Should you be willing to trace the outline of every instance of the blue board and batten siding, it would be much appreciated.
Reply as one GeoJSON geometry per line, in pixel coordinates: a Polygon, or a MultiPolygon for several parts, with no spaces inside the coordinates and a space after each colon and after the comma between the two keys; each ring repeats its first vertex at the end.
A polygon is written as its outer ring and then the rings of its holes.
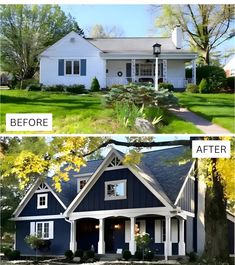
{"type": "MultiPolygon", "coordinates": [[[[56,220],[51,219],[51,220],[44,220],[46,221],[54,221],[54,235],[53,239],[50,239],[51,243],[50,250],[42,252],[38,251],[37,255],[64,255],[64,253],[68,248],[69,250],[70,236],[70,224],[63,219],[54,219],[56,220]]],[[[35,255],[35,251],[28,246],[25,241],[25,237],[29,235],[30,233],[30,222],[32,222],[32,220],[28,221],[17,221],[16,224],[16,249],[20,251],[22,256],[23,255],[35,255]]],[[[33,222],[40,222],[45,221],[43,220],[33,220],[33,222]]]]}
{"type": "Polygon", "coordinates": [[[164,207],[164,205],[145,187],[143,183],[139,181],[135,175],[128,169],[120,169],[116,170],[106,171],[102,174],[94,185],[78,206],[75,210],[75,212],[84,211],[106,210],[121,209],[141,208],[152,207],[164,207]],[[105,181],[114,181],[116,180],[127,180],[127,198],[119,200],[105,200],[105,181]]]}
{"type": "Polygon", "coordinates": [[[47,192],[43,193],[35,193],[29,201],[19,216],[21,217],[26,216],[30,216],[49,215],[56,215],[64,212],[65,210],[62,206],[54,196],[51,192],[47,192]],[[48,207],[45,209],[37,209],[37,195],[39,194],[48,194],[48,207]]]}

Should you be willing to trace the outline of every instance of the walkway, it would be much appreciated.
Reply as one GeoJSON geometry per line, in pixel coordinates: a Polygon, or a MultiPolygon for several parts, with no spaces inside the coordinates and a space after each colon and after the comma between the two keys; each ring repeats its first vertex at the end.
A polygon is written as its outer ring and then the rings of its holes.
{"type": "Polygon", "coordinates": [[[231,134],[231,132],[226,129],[223,128],[218,125],[214,124],[198,115],[192,112],[185,108],[179,108],[177,109],[173,108],[169,108],[170,112],[179,117],[194,124],[194,125],[204,133],[207,134],[231,134]]]}

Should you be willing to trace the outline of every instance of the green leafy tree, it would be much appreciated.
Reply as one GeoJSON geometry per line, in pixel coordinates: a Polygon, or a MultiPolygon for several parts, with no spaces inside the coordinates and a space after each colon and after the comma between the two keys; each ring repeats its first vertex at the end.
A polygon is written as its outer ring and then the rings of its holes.
{"type": "Polygon", "coordinates": [[[192,5],[188,4],[189,5],[162,5],[160,11],[160,15],[157,16],[155,25],[169,32],[173,29],[176,24],[179,24],[186,35],[192,49],[199,52],[205,64],[209,65],[210,61],[210,55],[211,51],[220,45],[220,44],[234,36],[234,30],[232,26],[234,19],[234,5],[210,5],[196,4],[192,5]]]}
{"type": "Polygon", "coordinates": [[[141,252],[142,250],[142,256],[144,261],[145,254],[148,250],[149,245],[151,241],[150,235],[147,233],[141,233],[143,234],[139,234],[135,236],[135,239],[137,247],[141,252]]]}
{"type": "Polygon", "coordinates": [[[69,15],[68,16],[62,11],[60,6],[56,5],[0,5],[0,23],[1,21],[0,34],[1,48],[0,53],[1,69],[7,72],[12,73],[14,77],[19,81],[32,78],[37,71],[39,66],[38,55],[49,46],[57,41],[68,33],[73,30],[84,36],[83,30],[80,29],[74,18],[69,15]]]}

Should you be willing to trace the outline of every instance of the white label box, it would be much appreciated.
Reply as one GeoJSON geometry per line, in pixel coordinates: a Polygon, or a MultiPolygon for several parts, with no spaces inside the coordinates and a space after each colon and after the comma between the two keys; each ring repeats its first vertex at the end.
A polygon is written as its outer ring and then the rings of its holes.
{"type": "Polygon", "coordinates": [[[50,113],[7,113],[6,116],[6,131],[52,131],[52,114],[50,113]]]}
{"type": "Polygon", "coordinates": [[[230,149],[231,149],[230,145],[230,141],[226,140],[193,140],[192,143],[192,157],[195,158],[230,158],[230,149]]]}

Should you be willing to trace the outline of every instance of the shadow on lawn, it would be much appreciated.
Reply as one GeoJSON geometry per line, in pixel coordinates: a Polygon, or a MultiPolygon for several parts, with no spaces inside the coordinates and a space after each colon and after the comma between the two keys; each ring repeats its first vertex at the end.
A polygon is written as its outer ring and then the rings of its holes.
{"type": "Polygon", "coordinates": [[[46,106],[53,107],[51,106],[60,107],[68,110],[79,109],[77,108],[86,109],[93,109],[102,110],[102,105],[101,101],[98,100],[100,99],[90,97],[90,100],[86,95],[85,97],[81,96],[78,98],[74,98],[68,97],[68,99],[57,99],[44,96],[33,98],[20,97],[14,96],[2,95],[1,98],[1,103],[14,104],[36,105],[41,106],[46,106]]]}

